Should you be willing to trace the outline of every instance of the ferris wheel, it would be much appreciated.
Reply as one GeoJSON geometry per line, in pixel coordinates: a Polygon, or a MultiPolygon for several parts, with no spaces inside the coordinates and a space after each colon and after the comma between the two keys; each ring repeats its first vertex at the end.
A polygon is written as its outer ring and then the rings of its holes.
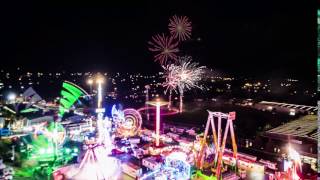
{"type": "Polygon", "coordinates": [[[116,127],[116,131],[118,135],[124,137],[128,137],[132,136],[137,135],[141,128],[142,123],[142,119],[141,115],[136,109],[130,108],[122,110],[117,110],[114,105],[112,108],[112,116],[115,122],[116,127]]]}

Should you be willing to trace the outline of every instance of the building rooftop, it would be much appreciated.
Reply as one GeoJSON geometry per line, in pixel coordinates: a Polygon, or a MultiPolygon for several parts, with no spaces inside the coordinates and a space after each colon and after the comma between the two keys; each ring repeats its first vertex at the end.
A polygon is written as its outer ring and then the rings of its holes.
{"type": "Polygon", "coordinates": [[[304,116],[298,119],[282,125],[268,131],[266,132],[268,133],[284,135],[289,136],[294,136],[306,138],[310,138],[314,140],[317,140],[318,136],[317,125],[317,116],[315,115],[306,115],[308,116],[304,116]]]}
{"type": "Polygon", "coordinates": [[[290,108],[303,110],[308,111],[317,111],[317,107],[315,106],[300,105],[294,104],[283,103],[275,102],[265,101],[261,101],[260,104],[268,105],[273,106],[277,106],[285,108],[290,108]]]}

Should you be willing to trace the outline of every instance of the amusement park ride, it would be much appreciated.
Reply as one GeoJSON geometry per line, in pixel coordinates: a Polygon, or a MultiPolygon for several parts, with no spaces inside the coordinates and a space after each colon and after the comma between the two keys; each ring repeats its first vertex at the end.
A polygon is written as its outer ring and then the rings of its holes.
{"type": "Polygon", "coordinates": [[[116,127],[116,132],[118,136],[125,137],[125,138],[137,135],[141,128],[142,122],[142,118],[139,112],[136,110],[132,108],[128,108],[123,110],[117,110],[115,104],[112,108],[111,113],[115,123],[116,127]]]}
{"type": "Polygon", "coordinates": [[[231,136],[233,151],[233,155],[236,161],[237,159],[237,147],[234,134],[233,124],[233,120],[235,120],[235,112],[231,112],[228,114],[223,113],[219,112],[214,112],[208,111],[209,115],[207,120],[205,132],[200,144],[200,150],[196,158],[196,167],[201,170],[204,168],[205,150],[208,146],[207,142],[207,138],[210,127],[211,127],[213,135],[213,140],[215,157],[214,162],[213,162],[207,167],[212,167],[211,169],[215,174],[218,180],[221,176],[222,164],[222,157],[224,153],[228,133],[230,132],[231,136]],[[222,122],[220,122],[224,119],[228,120],[225,127],[223,139],[221,139],[222,137],[222,131],[221,126],[222,122]],[[216,128],[215,119],[217,119],[217,130],[216,128]]]}
{"type": "MultiPolygon", "coordinates": [[[[229,174],[225,165],[235,167],[236,171],[242,169],[241,163],[246,165],[247,170],[255,166],[257,157],[238,153],[233,124],[237,114],[234,112],[225,113],[208,111],[208,116],[203,136],[197,142],[192,139],[190,141],[184,140],[183,133],[170,130],[170,133],[164,134],[160,134],[161,116],[168,115],[180,112],[172,107],[168,110],[168,102],[157,99],[150,101],[146,101],[145,107],[137,110],[132,108],[123,109],[121,108],[117,109],[115,104],[111,110],[111,117],[104,117],[105,110],[102,105],[103,98],[102,91],[103,78],[99,78],[94,81],[97,85],[97,105],[95,109],[96,117],[88,115],[89,119],[92,118],[91,127],[96,127],[89,131],[94,135],[87,137],[86,132],[81,126],[79,131],[83,130],[79,136],[86,136],[80,140],[84,145],[83,154],[79,155],[80,150],[76,149],[64,149],[63,145],[67,138],[67,130],[62,124],[61,117],[67,112],[74,108],[74,103],[82,96],[87,94],[86,92],[71,82],[65,81],[62,86],[60,102],[59,106],[51,106],[59,115],[53,124],[45,123],[40,123],[32,126],[32,129],[34,141],[33,146],[35,159],[42,159],[48,154],[50,158],[55,160],[59,157],[65,159],[71,159],[76,156],[79,157],[78,162],[71,165],[64,164],[54,167],[53,175],[55,179],[64,178],[77,180],[98,178],[97,179],[117,180],[120,175],[121,171],[134,177],[141,180],[158,179],[200,180],[218,180],[225,179],[225,174],[229,174]],[[126,162],[120,162],[118,155],[120,154],[137,157],[147,169],[143,174],[141,165],[135,167],[126,162]],[[142,127],[143,117],[153,117],[155,122],[155,126],[154,130],[144,129],[142,127]],[[229,134],[231,140],[232,150],[226,149],[226,144],[229,134]],[[48,141],[47,146],[44,146],[43,139],[48,141]],[[210,176],[203,175],[203,172],[209,172],[210,176]],[[141,116],[141,112],[145,112],[145,116],[141,116]],[[208,136],[212,130],[212,138],[208,136]],[[127,166],[127,172],[122,168],[127,166]],[[117,144],[125,144],[123,147],[117,144]],[[139,145],[140,141],[144,142],[139,145]]],[[[285,178],[292,180],[300,180],[301,173],[301,161],[298,153],[289,147],[287,168],[285,173],[275,174],[274,179],[279,180],[285,178]]],[[[194,137],[200,137],[196,133],[194,137]]],[[[263,176],[265,166],[262,169],[263,176]]],[[[146,100],[150,100],[147,95],[146,100]]]]}
{"type": "Polygon", "coordinates": [[[146,103],[154,106],[156,106],[156,141],[155,145],[158,147],[160,143],[160,107],[168,104],[167,102],[161,101],[159,100],[161,99],[157,99],[154,101],[150,101],[146,103]]]}

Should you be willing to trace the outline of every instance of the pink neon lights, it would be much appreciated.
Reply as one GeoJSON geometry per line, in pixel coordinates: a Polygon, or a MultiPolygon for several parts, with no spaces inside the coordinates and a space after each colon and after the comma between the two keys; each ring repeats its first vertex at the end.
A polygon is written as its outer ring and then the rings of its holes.
{"type": "Polygon", "coordinates": [[[79,170],[77,174],[72,177],[72,178],[77,179],[91,179],[95,177],[98,179],[112,179],[117,176],[119,175],[119,173],[120,165],[118,160],[112,157],[108,157],[108,153],[106,149],[103,145],[90,145],[78,169],[79,170]]]}
{"type": "Polygon", "coordinates": [[[160,102],[157,102],[156,105],[156,146],[159,146],[160,132],[160,102]]]}
{"type": "Polygon", "coordinates": [[[161,99],[157,99],[154,101],[150,101],[146,103],[154,106],[156,106],[156,131],[155,129],[156,133],[156,146],[159,146],[160,144],[160,107],[168,104],[169,103],[159,100],[161,99]]]}
{"type": "Polygon", "coordinates": [[[130,108],[123,110],[123,117],[120,117],[122,116],[118,114],[116,120],[117,129],[117,133],[121,136],[127,137],[136,135],[139,131],[141,127],[142,123],[142,118],[140,114],[137,110],[130,108]]]}
{"type": "MultiPolygon", "coordinates": [[[[171,108],[169,109],[167,110],[169,111],[163,111],[165,110],[161,109],[162,110],[161,115],[162,116],[174,115],[179,113],[179,110],[176,108],[171,108]]],[[[138,111],[141,113],[142,113],[147,110],[156,110],[156,108],[154,107],[143,107],[137,110],[138,111]]],[[[149,113],[149,115],[155,115],[155,113],[149,113]]]]}

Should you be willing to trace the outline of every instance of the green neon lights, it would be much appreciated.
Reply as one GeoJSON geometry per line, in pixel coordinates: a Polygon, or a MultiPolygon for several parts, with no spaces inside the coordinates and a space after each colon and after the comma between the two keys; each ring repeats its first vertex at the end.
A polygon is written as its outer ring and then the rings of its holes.
{"type": "Polygon", "coordinates": [[[63,116],[65,112],[69,110],[72,106],[78,99],[79,97],[83,95],[83,92],[77,87],[67,82],[63,82],[61,93],[62,98],[60,99],[59,114],[61,116],[63,116]]]}
{"type": "Polygon", "coordinates": [[[193,177],[190,178],[193,180],[216,180],[218,179],[214,176],[213,175],[209,176],[208,176],[204,174],[199,170],[197,170],[195,174],[194,173],[193,177]]]}
{"type": "Polygon", "coordinates": [[[80,151],[77,146],[67,140],[64,144],[65,134],[65,130],[63,126],[58,122],[51,122],[45,127],[38,128],[34,134],[29,137],[28,136],[22,137],[27,144],[27,150],[18,152],[16,153],[21,153],[21,166],[17,167],[16,166],[14,179],[31,179],[40,180],[51,179],[53,171],[60,167],[64,166],[70,163],[76,157],[77,157],[80,151]]]}
{"type": "Polygon", "coordinates": [[[61,147],[65,139],[65,130],[61,124],[55,122],[51,122],[45,130],[43,130],[42,134],[38,135],[34,135],[33,141],[32,142],[33,152],[32,154],[34,158],[45,158],[45,157],[49,158],[53,158],[55,154],[55,148],[61,147]]]}
{"type": "Polygon", "coordinates": [[[21,110],[20,113],[26,113],[35,112],[39,111],[39,109],[33,108],[26,108],[28,109],[21,110]]]}

